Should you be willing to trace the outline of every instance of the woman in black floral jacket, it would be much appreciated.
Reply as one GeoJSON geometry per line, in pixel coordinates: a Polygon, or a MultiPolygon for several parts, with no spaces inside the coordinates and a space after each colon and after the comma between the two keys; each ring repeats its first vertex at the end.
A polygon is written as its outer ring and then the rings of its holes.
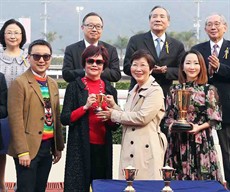
{"type": "Polygon", "coordinates": [[[220,180],[220,176],[218,164],[217,153],[214,147],[214,143],[212,133],[212,129],[221,129],[222,113],[219,104],[219,99],[216,88],[214,86],[207,84],[207,72],[204,60],[201,54],[198,51],[193,50],[186,52],[182,59],[181,64],[179,67],[179,84],[172,86],[166,100],[166,105],[165,126],[168,130],[169,147],[168,148],[166,158],[168,165],[176,169],[176,180],[204,180],[208,179],[213,180],[220,180]],[[192,126],[192,130],[185,132],[171,132],[171,127],[173,123],[178,117],[178,108],[175,102],[175,94],[178,89],[182,89],[184,82],[186,89],[191,91],[192,93],[186,119],[192,126]]]}

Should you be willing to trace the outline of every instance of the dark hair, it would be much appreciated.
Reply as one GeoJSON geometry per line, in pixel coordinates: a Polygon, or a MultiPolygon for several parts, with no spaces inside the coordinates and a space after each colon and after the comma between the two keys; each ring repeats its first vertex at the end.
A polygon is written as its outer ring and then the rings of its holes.
{"type": "Polygon", "coordinates": [[[49,43],[46,41],[42,39],[37,39],[39,40],[36,40],[30,43],[29,47],[28,48],[28,53],[30,56],[33,46],[39,45],[43,45],[47,46],[50,50],[51,56],[52,54],[52,48],[50,44],[51,43],[49,43]]]}
{"type": "Polygon", "coordinates": [[[86,59],[90,57],[97,56],[101,55],[104,61],[103,69],[105,69],[108,65],[108,53],[107,49],[103,46],[97,46],[91,45],[87,47],[82,54],[82,64],[83,68],[85,68],[86,60],[86,59]]]}
{"type": "Polygon", "coordinates": [[[189,54],[193,54],[197,55],[198,60],[200,67],[200,74],[199,72],[198,77],[196,81],[199,84],[206,84],[208,80],[207,73],[207,71],[204,59],[200,52],[196,50],[189,50],[191,51],[187,51],[183,56],[181,62],[179,66],[179,70],[178,77],[179,81],[181,84],[186,83],[186,75],[184,71],[183,72],[184,67],[184,63],[187,55],[189,54]]]}
{"type": "Polygon", "coordinates": [[[146,59],[149,66],[149,68],[151,71],[154,67],[156,63],[156,62],[152,56],[147,50],[141,49],[137,51],[133,53],[133,54],[130,61],[131,63],[135,60],[142,58],[145,58],[146,59]]]}
{"type": "Polygon", "coordinates": [[[2,27],[0,31],[0,42],[4,48],[6,47],[5,38],[5,29],[6,29],[8,25],[15,24],[21,29],[22,37],[21,44],[20,42],[19,46],[21,49],[26,42],[26,33],[24,28],[22,24],[14,19],[9,19],[11,20],[7,20],[2,27]]]}
{"type": "Polygon", "coordinates": [[[168,10],[162,6],[158,6],[160,5],[153,7],[151,11],[150,12],[149,17],[149,21],[152,15],[152,13],[155,9],[160,8],[165,10],[166,11],[168,20],[170,21],[170,14],[168,10]]]}
{"type": "Polygon", "coordinates": [[[103,25],[103,20],[101,16],[98,14],[94,12],[91,12],[86,15],[84,17],[82,21],[82,25],[85,24],[85,20],[89,17],[91,16],[95,16],[99,17],[102,22],[103,25]]]}

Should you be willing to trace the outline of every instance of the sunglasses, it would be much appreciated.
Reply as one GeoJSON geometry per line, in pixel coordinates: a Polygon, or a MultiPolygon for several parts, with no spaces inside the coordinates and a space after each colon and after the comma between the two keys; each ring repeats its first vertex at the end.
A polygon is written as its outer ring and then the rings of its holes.
{"type": "Polygon", "coordinates": [[[42,57],[44,61],[49,61],[51,57],[51,55],[49,54],[42,55],[36,54],[30,54],[33,58],[35,61],[39,61],[41,58],[42,57]]]}
{"type": "Polygon", "coordinates": [[[98,65],[103,65],[105,61],[101,59],[97,59],[87,58],[86,61],[88,64],[93,65],[95,63],[98,65]]]}

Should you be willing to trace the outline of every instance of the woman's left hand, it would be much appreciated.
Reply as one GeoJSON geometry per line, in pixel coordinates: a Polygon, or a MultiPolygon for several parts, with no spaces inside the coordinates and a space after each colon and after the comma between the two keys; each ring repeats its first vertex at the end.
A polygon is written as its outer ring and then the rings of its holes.
{"type": "Polygon", "coordinates": [[[106,121],[110,119],[111,119],[111,114],[113,110],[113,109],[106,107],[106,110],[102,111],[101,111],[96,114],[98,118],[102,119],[102,121],[106,121]]]}
{"type": "Polygon", "coordinates": [[[199,132],[200,130],[200,128],[198,124],[189,123],[192,125],[193,129],[189,131],[188,132],[188,133],[195,134],[199,132]]]}

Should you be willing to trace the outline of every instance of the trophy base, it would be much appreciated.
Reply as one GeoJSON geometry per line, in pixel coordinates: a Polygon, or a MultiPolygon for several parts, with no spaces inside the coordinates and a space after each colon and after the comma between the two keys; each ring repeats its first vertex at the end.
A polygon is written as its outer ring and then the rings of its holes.
{"type": "Polygon", "coordinates": [[[186,122],[182,121],[183,122],[178,121],[176,122],[174,122],[171,128],[171,131],[174,132],[185,132],[191,130],[192,130],[193,126],[192,128],[192,125],[186,122]]]}
{"type": "Polygon", "coordinates": [[[169,186],[165,186],[161,191],[162,192],[173,192],[173,191],[169,186]]]}
{"type": "Polygon", "coordinates": [[[136,190],[131,186],[127,186],[124,191],[125,192],[136,192],[136,190]]]}
{"type": "Polygon", "coordinates": [[[98,108],[94,110],[94,113],[97,113],[103,111],[103,109],[102,108],[98,108]]]}

